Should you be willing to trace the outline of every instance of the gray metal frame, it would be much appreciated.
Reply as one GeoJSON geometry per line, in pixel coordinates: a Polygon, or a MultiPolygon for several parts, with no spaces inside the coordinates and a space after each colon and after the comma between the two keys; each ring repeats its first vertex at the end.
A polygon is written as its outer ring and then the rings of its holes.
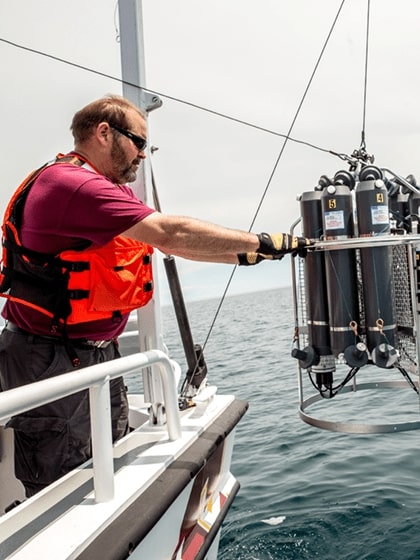
{"type": "MultiPolygon", "coordinates": [[[[417,289],[416,250],[420,245],[420,234],[395,235],[390,234],[373,237],[355,238],[316,242],[311,251],[331,251],[347,249],[361,249],[365,247],[388,246],[392,247],[394,264],[393,271],[396,290],[395,299],[397,323],[401,328],[397,335],[399,358],[398,364],[409,370],[410,374],[416,375],[415,386],[420,386],[418,381],[420,357],[419,315],[420,311],[417,301],[417,289]]],[[[317,393],[305,398],[304,373],[297,361],[297,371],[299,406],[299,416],[305,422],[313,426],[331,431],[353,433],[382,433],[420,429],[420,414],[418,421],[373,424],[333,421],[315,417],[307,412],[310,406],[324,399],[317,393]]],[[[307,332],[305,302],[304,269],[304,258],[291,259],[292,284],[295,312],[296,338],[295,343],[298,348],[303,348],[307,342],[307,332]]],[[[346,393],[365,390],[405,388],[413,389],[406,381],[382,381],[357,383],[356,375],[351,384],[340,390],[340,395],[346,393]]],[[[291,228],[292,233],[298,224],[299,220],[291,228]]]]}

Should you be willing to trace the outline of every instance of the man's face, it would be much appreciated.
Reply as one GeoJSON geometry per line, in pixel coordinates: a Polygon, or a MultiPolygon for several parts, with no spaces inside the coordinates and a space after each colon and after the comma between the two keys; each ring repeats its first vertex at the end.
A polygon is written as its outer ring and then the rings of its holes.
{"type": "MultiPolygon", "coordinates": [[[[144,149],[141,150],[136,146],[134,141],[116,130],[112,130],[113,136],[111,151],[112,168],[108,176],[115,183],[121,184],[133,182],[136,178],[138,169],[142,161],[146,156],[144,149]]],[[[136,113],[127,113],[128,121],[130,126],[126,130],[138,137],[146,139],[147,135],[146,123],[143,118],[136,113]]]]}

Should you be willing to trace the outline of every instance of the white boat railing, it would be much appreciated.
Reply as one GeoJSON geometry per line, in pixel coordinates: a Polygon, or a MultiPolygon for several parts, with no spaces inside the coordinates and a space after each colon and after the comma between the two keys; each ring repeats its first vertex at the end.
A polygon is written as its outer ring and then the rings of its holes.
{"type": "Polygon", "coordinates": [[[105,502],[114,498],[114,489],[113,450],[111,422],[109,381],[119,376],[129,374],[156,363],[163,365],[158,369],[162,383],[166,413],[168,436],[171,441],[181,437],[181,427],[178,406],[175,368],[179,367],[161,350],[151,350],[143,353],[138,353],[67,373],[0,393],[0,423],[12,416],[89,388],[90,407],[95,502],[105,502]]]}

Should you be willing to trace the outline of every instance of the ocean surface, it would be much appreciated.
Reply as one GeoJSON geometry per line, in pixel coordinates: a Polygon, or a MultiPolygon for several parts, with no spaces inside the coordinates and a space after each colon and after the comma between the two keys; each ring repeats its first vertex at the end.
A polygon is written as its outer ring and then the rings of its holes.
{"type": "MultiPolygon", "coordinates": [[[[219,392],[232,393],[249,402],[249,410],[237,428],[232,470],[242,486],[223,525],[219,553],[219,560],[328,560],[420,560],[420,537],[417,533],[420,519],[420,434],[419,430],[378,434],[353,434],[332,432],[307,425],[298,416],[297,362],[290,356],[294,331],[292,291],[289,287],[267,292],[228,297],[224,301],[205,350],[211,384],[218,386],[219,392]]],[[[372,424],[420,421],[418,396],[407,384],[407,389],[376,389],[341,395],[310,407],[305,412],[319,418],[334,421],[372,424]]],[[[194,343],[204,344],[220,301],[210,300],[187,304],[194,343]]],[[[170,307],[164,307],[163,312],[165,340],[172,358],[178,360],[186,368],[174,313],[170,307]]],[[[399,371],[363,368],[358,374],[358,381],[399,381],[403,378],[399,371]]],[[[315,391],[305,382],[305,397],[313,395],[315,391]]],[[[342,372],[337,371],[336,379],[341,380],[342,372]]]]}

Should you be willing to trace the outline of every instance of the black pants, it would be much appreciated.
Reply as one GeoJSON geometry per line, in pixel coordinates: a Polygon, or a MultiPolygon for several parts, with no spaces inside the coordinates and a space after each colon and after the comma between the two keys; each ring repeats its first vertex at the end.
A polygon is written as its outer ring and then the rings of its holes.
{"type": "MultiPolygon", "coordinates": [[[[91,457],[91,448],[89,398],[88,391],[86,390],[26,412],[12,418],[6,426],[14,428],[15,452],[15,475],[24,485],[27,497],[31,496],[84,462],[91,457]]],[[[0,336],[0,386],[6,390],[75,370],[63,345],[34,335],[11,332],[5,329],[0,336]]],[[[110,381],[112,428],[113,442],[128,432],[128,401],[122,377],[110,381]]],[[[80,368],[111,360],[120,357],[117,346],[113,343],[105,348],[85,348],[76,350],[81,363],[80,368]]]]}

